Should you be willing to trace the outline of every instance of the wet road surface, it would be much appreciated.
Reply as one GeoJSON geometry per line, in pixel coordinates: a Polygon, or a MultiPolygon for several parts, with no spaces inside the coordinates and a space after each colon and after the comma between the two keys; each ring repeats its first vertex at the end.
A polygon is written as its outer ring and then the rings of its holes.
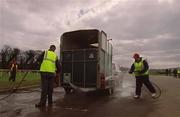
{"type": "MultiPolygon", "coordinates": [[[[145,87],[143,87],[142,95],[141,99],[133,99],[134,90],[135,86],[135,78],[127,74],[120,78],[122,79],[118,82],[119,86],[117,88],[115,92],[112,96],[107,96],[102,93],[98,92],[78,93],[74,93],[67,96],[62,88],[56,88],[53,95],[54,105],[51,109],[47,107],[43,109],[39,109],[34,106],[39,100],[40,95],[39,88],[31,92],[27,91],[28,92],[19,92],[10,96],[4,100],[0,101],[0,117],[180,117],[180,92],[179,94],[180,86],[180,79],[177,79],[170,76],[151,76],[151,80],[160,86],[162,90],[162,94],[160,98],[156,99],[152,99],[149,93],[145,87]]],[[[0,95],[0,99],[1,98],[8,94],[3,94],[5,95],[0,95]]]]}

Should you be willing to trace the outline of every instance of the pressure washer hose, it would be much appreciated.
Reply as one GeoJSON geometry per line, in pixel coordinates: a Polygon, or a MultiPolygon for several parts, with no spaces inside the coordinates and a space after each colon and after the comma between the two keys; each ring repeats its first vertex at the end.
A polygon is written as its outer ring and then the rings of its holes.
{"type": "Polygon", "coordinates": [[[1,98],[0,97],[0,101],[1,101],[7,98],[13,94],[15,91],[16,93],[16,91],[21,85],[24,80],[29,72],[30,71],[27,71],[22,78],[22,79],[14,90],[14,88],[11,89],[9,94],[8,95],[1,98]]]}
{"type": "MultiPolygon", "coordinates": [[[[151,83],[155,88],[156,92],[156,96],[151,98],[156,99],[160,97],[162,93],[161,88],[155,83],[151,81],[151,83]]],[[[145,88],[145,91],[150,95],[152,94],[148,92],[150,91],[145,88]]]]}
{"type": "Polygon", "coordinates": [[[158,89],[158,93],[159,92],[157,96],[153,98],[155,99],[159,98],[161,96],[162,92],[161,88],[155,83],[151,81],[151,82],[154,87],[156,87],[157,90],[155,91],[157,92],[158,89]]]}

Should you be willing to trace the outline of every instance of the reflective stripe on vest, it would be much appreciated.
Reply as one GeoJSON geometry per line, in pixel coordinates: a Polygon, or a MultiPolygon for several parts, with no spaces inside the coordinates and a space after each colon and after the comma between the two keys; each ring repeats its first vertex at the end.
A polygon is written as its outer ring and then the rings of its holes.
{"type": "Polygon", "coordinates": [[[50,51],[45,51],[44,56],[40,69],[41,72],[46,72],[55,73],[56,69],[56,64],[55,63],[57,59],[57,56],[54,52],[50,51]]]}
{"type": "Polygon", "coordinates": [[[143,60],[139,61],[141,62],[134,62],[134,68],[135,66],[134,72],[135,76],[139,76],[148,75],[149,74],[148,70],[144,73],[142,74],[138,72],[141,71],[145,68],[144,67],[143,60]]]}

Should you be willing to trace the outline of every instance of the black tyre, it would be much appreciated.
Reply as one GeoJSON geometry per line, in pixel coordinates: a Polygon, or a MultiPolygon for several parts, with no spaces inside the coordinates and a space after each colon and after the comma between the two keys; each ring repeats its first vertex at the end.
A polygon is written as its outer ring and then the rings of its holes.
{"type": "Polygon", "coordinates": [[[71,88],[64,88],[66,94],[70,94],[71,92],[71,88]]]}
{"type": "Polygon", "coordinates": [[[110,96],[111,95],[114,93],[114,89],[113,88],[110,88],[106,89],[106,94],[110,96]]]}

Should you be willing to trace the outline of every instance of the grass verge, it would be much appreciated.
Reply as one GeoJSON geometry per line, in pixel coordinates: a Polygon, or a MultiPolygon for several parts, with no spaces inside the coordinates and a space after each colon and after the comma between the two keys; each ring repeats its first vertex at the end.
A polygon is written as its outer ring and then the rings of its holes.
{"type": "MultiPolygon", "coordinates": [[[[17,72],[16,78],[15,82],[9,81],[9,76],[10,76],[8,72],[0,72],[0,90],[7,89],[9,89],[13,87],[17,87],[22,80],[26,72],[17,72]]],[[[34,72],[28,71],[28,73],[22,83],[20,87],[22,87],[34,85],[40,85],[40,74],[36,72],[34,72]]]]}

